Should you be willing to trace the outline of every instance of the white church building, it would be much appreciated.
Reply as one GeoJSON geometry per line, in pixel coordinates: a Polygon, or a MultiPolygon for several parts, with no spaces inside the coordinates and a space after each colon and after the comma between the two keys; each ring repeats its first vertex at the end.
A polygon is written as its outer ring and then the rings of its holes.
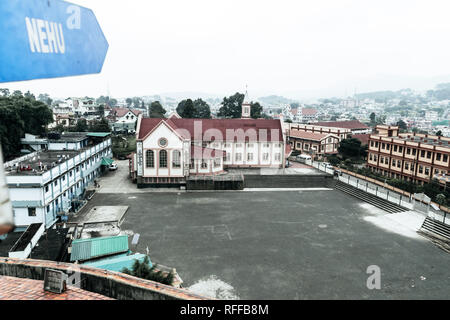
{"type": "Polygon", "coordinates": [[[250,119],[250,104],[242,104],[242,119],[182,119],[176,113],[167,118],[144,118],[140,116],[138,120],[136,136],[137,140],[137,150],[130,160],[130,175],[137,183],[138,187],[153,185],[177,185],[185,183],[188,176],[211,176],[225,174],[227,168],[261,168],[265,167],[284,168],[287,157],[290,153],[290,145],[285,143],[286,137],[280,120],[250,119]]]}

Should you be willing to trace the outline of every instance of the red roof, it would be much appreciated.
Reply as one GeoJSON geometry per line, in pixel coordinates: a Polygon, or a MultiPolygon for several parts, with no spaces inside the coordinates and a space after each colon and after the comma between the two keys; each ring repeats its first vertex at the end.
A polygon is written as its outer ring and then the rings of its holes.
{"type": "Polygon", "coordinates": [[[128,112],[132,112],[135,116],[137,116],[142,113],[141,111],[133,109],[123,108],[115,108],[111,111],[116,114],[114,115],[118,117],[120,117],[118,118],[125,116],[128,112]]]}
{"type": "Polygon", "coordinates": [[[317,110],[316,109],[308,108],[303,108],[302,111],[302,115],[315,115],[317,114],[317,110]]]}
{"type": "Polygon", "coordinates": [[[352,134],[351,137],[360,140],[362,145],[368,145],[368,141],[369,141],[370,134],[352,134]]]}
{"type": "Polygon", "coordinates": [[[283,141],[282,128],[279,120],[257,119],[182,119],[173,118],[169,119],[151,118],[143,118],[140,125],[138,139],[142,139],[162,121],[163,121],[184,138],[193,140],[222,141],[283,141]],[[223,136],[216,137],[214,133],[219,133],[223,136]],[[202,136],[195,136],[194,134],[202,136]]]}
{"type": "Polygon", "coordinates": [[[0,299],[3,300],[115,300],[105,296],[70,286],[67,286],[67,291],[60,294],[49,292],[43,290],[44,285],[44,281],[18,278],[6,276],[0,276],[0,299]]]}
{"type": "Polygon", "coordinates": [[[358,129],[366,129],[370,128],[366,125],[357,120],[352,120],[350,121],[337,121],[325,122],[321,122],[315,123],[315,125],[320,126],[333,127],[351,129],[355,130],[358,129]]]}
{"type": "Polygon", "coordinates": [[[289,136],[291,137],[304,139],[307,140],[320,141],[330,135],[329,133],[316,133],[298,130],[290,130],[289,136]]]}
{"type": "Polygon", "coordinates": [[[220,157],[224,157],[226,153],[225,151],[211,148],[207,148],[193,145],[192,147],[191,145],[191,157],[194,159],[211,159],[220,157]]]}

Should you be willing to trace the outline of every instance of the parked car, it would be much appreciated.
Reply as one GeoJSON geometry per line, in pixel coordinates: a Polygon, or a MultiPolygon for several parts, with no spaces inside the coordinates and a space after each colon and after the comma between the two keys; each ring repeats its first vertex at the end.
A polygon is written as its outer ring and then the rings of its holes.
{"type": "Polygon", "coordinates": [[[114,163],[110,165],[109,168],[110,171],[114,171],[118,169],[118,168],[117,164],[114,163]]]}

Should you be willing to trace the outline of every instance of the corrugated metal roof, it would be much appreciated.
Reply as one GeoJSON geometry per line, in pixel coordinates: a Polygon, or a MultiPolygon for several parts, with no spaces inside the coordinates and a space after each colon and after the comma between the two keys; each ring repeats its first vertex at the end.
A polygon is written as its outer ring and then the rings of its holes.
{"type": "MultiPolygon", "coordinates": [[[[146,255],[142,254],[134,254],[132,255],[122,255],[110,257],[93,262],[89,262],[82,264],[89,266],[97,268],[120,272],[125,268],[131,269],[136,259],[141,262],[145,259],[146,255]]],[[[149,261],[150,268],[153,265],[149,259],[149,261]]]]}
{"type": "Polygon", "coordinates": [[[70,260],[73,261],[82,261],[89,260],[95,258],[122,252],[125,252],[129,250],[128,243],[128,235],[122,235],[124,236],[107,237],[84,239],[77,239],[72,242],[72,248],[70,260]]]}
{"type": "Polygon", "coordinates": [[[92,133],[87,133],[86,136],[91,137],[106,137],[110,135],[111,135],[111,133],[105,132],[90,132],[92,133]]]}

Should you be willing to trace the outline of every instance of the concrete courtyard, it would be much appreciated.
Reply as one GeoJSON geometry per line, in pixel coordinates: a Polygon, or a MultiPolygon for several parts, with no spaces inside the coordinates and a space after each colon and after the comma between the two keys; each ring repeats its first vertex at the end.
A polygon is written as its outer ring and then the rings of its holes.
{"type": "MultiPolygon", "coordinates": [[[[136,250],[144,254],[149,247],[151,261],[176,268],[189,290],[223,299],[446,299],[450,299],[450,255],[413,231],[387,218],[386,213],[339,191],[331,191],[209,192],[188,193],[184,192],[155,193],[138,191],[131,188],[126,191],[124,185],[108,187],[95,195],[84,210],[103,205],[118,205],[130,206],[121,229],[129,233],[140,233],[140,240],[136,250]],[[365,284],[369,275],[365,272],[371,264],[381,267],[381,290],[369,290],[365,284]]],[[[111,174],[120,177],[119,171],[111,174]]]]}

